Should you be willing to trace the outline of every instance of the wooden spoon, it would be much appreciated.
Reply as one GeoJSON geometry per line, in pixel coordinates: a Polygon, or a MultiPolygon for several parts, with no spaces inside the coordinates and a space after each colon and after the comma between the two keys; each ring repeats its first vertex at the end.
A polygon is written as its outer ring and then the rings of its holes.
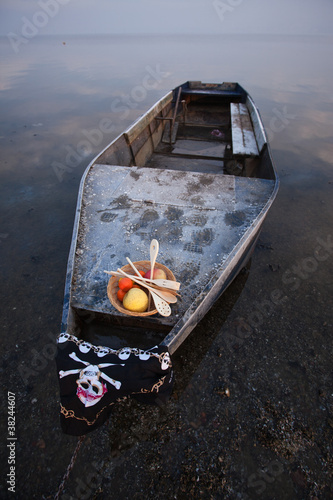
{"type": "MultiPolygon", "coordinates": [[[[157,240],[155,239],[154,238],[151,242],[150,247],[150,265],[151,263],[150,270],[150,276],[152,280],[154,276],[154,268],[157,256],[159,249],[159,244],[157,240]]],[[[148,310],[150,306],[150,296],[149,298],[149,301],[148,310]]]]}
{"type": "Polygon", "coordinates": [[[168,288],[171,290],[178,291],[180,287],[180,283],[178,282],[166,279],[150,279],[142,277],[142,276],[137,269],[133,263],[129,258],[130,257],[126,257],[126,258],[128,262],[136,273],[140,279],[150,284],[155,285],[158,287],[168,288]]]}
{"type": "MultiPolygon", "coordinates": [[[[156,279],[152,280],[138,275],[138,279],[142,281],[142,285],[144,284],[143,282],[145,282],[155,287],[169,289],[166,291],[169,291],[175,295],[180,295],[176,293],[180,288],[180,283],[175,281],[164,279],[156,279]]],[[[113,275],[114,271],[109,271],[103,270],[107,274],[113,275]]]]}
{"type": "Polygon", "coordinates": [[[159,248],[159,244],[157,240],[155,239],[154,238],[151,242],[150,247],[150,257],[151,271],[150,269],[151,275],[151,279],[153,279],[154,265],[155,267],[156,259],[158,254],[159,248]]]}

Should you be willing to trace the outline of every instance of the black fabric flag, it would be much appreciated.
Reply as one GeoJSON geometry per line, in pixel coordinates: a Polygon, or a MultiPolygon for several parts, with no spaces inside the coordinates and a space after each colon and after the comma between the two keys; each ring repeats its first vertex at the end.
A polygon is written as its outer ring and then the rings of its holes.
{"type": "Polygon", "coordinates": [[[61,407],[60,417],[62,430],[67,434],[78,436],[83,435],[94,430],[103,424],[109,416],[114,403],[128,396],[132,396],[145,403],[165,403],[171,395],[174,381],[172,366],[169,352],[165,346],[156,346],[146,350],[127,347],[116,350],[106,347],[94,345],[66,333],[61,333],[57,340],[57,350],[56,361],[59,379],[61,407]]]}

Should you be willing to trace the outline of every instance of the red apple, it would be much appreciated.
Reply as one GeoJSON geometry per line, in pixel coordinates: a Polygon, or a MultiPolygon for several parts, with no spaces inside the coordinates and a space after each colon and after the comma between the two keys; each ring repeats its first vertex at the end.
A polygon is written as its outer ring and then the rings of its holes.
{"type": "MultiPolygon", "coordinates": [[[[163,270],[158,268],[154,268],[153,279],[165,279],[167,278],[166,274],[163,270]]],[[[151,270],[150,270],[145,273],[144,277],[148,279],[151,279],[151,270]]]]}

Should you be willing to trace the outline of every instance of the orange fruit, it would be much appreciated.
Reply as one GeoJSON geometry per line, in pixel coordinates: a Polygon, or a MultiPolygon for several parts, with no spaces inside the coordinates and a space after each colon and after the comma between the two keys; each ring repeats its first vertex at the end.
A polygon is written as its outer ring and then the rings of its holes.
{"type": "Polygon", "coordinates": [[[126,293],[124,290],[119,289],[117,293],[117,297],[120,302],[122,302],[124,297],[126,293]]]}
{"type": "Polygon", "coordinates": [[[126,292],[132,288],[133,286],[133,282],[130,278],[124,277],[125,278],[121,278],[118,283],[119,289],[120,289],[126,292]]]}
{"type": "Polygon", "coordinates": [[[143,278],[145,275],[145,271],[141,270],[139,270],[139,272],[143,278]]]}

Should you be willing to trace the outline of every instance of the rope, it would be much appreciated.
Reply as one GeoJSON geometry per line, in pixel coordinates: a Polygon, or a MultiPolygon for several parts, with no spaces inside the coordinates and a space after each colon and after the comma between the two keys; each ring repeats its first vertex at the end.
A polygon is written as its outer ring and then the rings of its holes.
{"type": "Polygon", "coordinates": [[[65,484],[74,465],[79,451],[82,444],[86,436],[82,435],[78,440],[76,447],[74,451],[70,462],[65,473],[61,483],[60,483],[57,494],[55,495],[54,500],[58,500],[59,499],[62,492],[64,490],[65,484]]]}

